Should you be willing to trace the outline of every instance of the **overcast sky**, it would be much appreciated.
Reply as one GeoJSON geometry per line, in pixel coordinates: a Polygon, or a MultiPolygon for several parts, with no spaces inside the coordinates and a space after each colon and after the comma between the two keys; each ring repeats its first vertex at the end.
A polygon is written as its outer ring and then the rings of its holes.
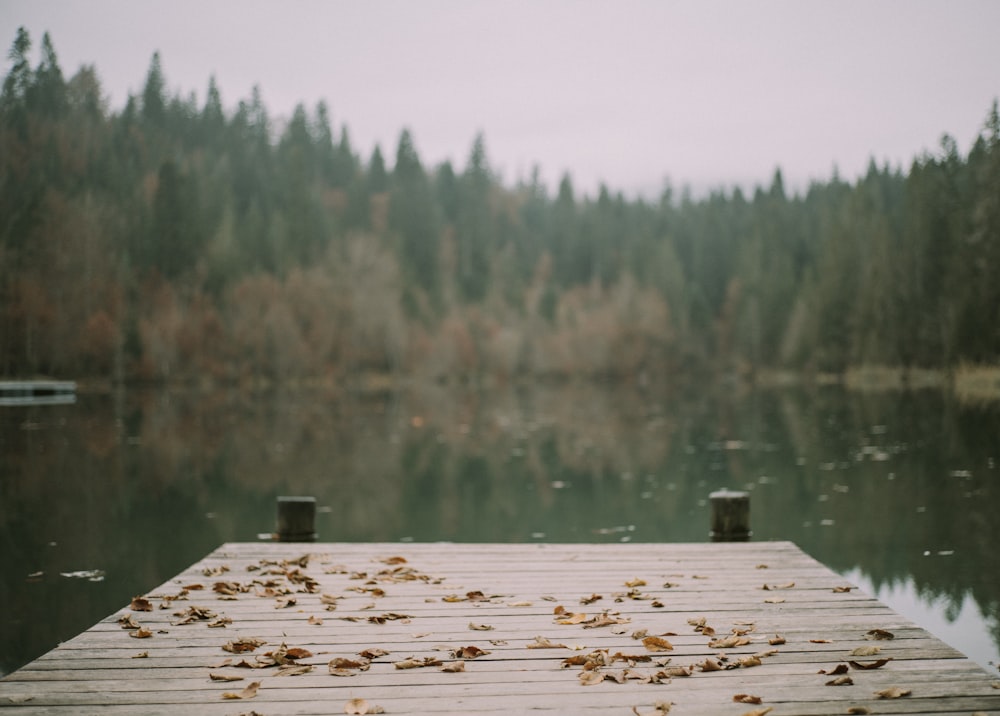
{"type": "Polygon", "coordinates": [[[367,158],[377,141],[391,164],[400,131],[408,126],[426,167],[450,159],[461,169],[477,132],[485,133],[489,160],[508,185],[528,176],[536,163],[551,191],[568,170],[578,189],[591,194],[601,180],[613,190],[657,194],[666,177],[677,187],[688,183],[695,189],[767,183],[778,165],[792,186],[830,177],[835,165],[845,179],[862,174],[870,158],[906,169],[915,155],[936,149],[942,133],[952,134],[966,152],[1000,89],[1000,0],[607,0],[296,0],[292,1],[222,0],[1,0],[0,41],[9,49],[18,26],[26,26],[37,48],[48,30],[67,78],[83,63],[95,65],[113,110],[120,110],[128,93],[140,92],[153,51],[159,51],[169,88],[204,99],[209,77],[214,74],[230,111],[258,85],[272,117],[287,117],[299,101],[311,109],[322,98],[328,102],[336,130],[346,123],[356,150],[367,158]]]}

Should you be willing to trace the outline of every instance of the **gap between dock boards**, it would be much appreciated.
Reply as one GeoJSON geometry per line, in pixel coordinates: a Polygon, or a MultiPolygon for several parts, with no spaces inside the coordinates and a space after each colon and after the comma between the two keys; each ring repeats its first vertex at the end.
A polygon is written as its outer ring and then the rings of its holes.
{"type": "Polygon", "coordinates": [[[0,705],[25,713],[274,714],[354,713],[381,708],[388,714],[556,713],[685,714],[774,714],[915,713],[957,714],[1000,713],[1000,692],[996,678],[787,542],[695,544],[483,544],[233,543],[224,545],[176,577],[0,682],[0,705]]]}

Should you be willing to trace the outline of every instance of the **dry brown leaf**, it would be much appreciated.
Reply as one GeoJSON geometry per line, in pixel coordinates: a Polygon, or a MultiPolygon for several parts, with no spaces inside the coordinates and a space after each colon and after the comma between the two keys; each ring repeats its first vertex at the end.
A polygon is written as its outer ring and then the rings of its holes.
{"type": "Polygon", "coordinates": [[[605,612],[583,623],[583,627],[586,629],[598,628],[613,625],[629,623],[630,619],[626,617],[612,616],[605,612]]]}
{"type": "Polygon", "coordinates": [[[861,670],[871,670],[880,668],[889,662],[892,658],[884,658],[871,662],[864,663],[852,660],[848,662],[853,668],[861,670]]]}
{"type": "Polygon", "coordinates": [[[710,648],[717,649],[726,649],[738,647],[750,644],[751,640],[745,636],[734,634],[727,637],[711,640],[708,645],[710,648]]]}
{"type": "Polygon", "coordinates": [[[368,660],[373,660],[382,656],[390,655],[390,652],[384,649],[378,648],[370,648],[359,652],[359,656],[368,660]]]}
{"type": "Polygon", "coordinates": [[[346,703],[343,710],[345,714],[357,715],[376,714],[384,714],[385,712],[383,708],[379,706],[369,704],[365,699],[359,698],[354,698],[346,703]]]}
{"type": "Polygon", "coordinates": [[[853,681],[851,677],[846,675],[843,675],[829,681],[825,682],[825,685],[830,686],[834,686],[853,685],[853,681]]]}
{"type": "Polygon", "coordinates": [[[723,670],[723,667],[716,661],[710,658],[706,658],[704,662],[699,663],[695,665],[704,672],[714,672],[723,670]]]}
{"type": "Polygon", "coordinates": [[[254,681],[247,685],[242,691],[237,693],[231,692],[224,692],[221,697],[228,700],[233,699],[250,699],[256,697],[259,688],[262,683],[258,681],[254,681]]]}
{"type": "Polygon", "coordinates": [[[267,642],[265,640],[254,638],[243,638],[234,640],[228,642],[222,646],[223,650],[233,653],[242,653],[251,652],[267,642]]]}
{"type": "Polygon", "coordinates": [[[739,659],[739,666],[743,668],[749,668],[762,665],[761,659],[755,655],[750,655],[739,659]]]}
{"type": "Polygon", "coordinates": [[[239,681],[244,679],[244,677],[236,675],[230,675],[213,672],[209,672],[209,676],[212,681],[222,681],[226,682],[239,681]]]}
{"type": "Polygon", "coordinates": [[[440,660],[433,657],[425,657],[422,659],[410,658],[394,663],[395,669],[408,669],[435,666],[441,666],[443,662],[440,660]]]}
{"type": "Polygon", "coordinates": [[[894,633],[881,629],[873,629],[866,632],[865,638],[871,640],[889,640],[894,639],[894,633]]]}
{"type": "Polygon", "coordinates": [[[153,605],[147,597],[136,596],[131,600],[130,607],[133,611],[153,611],[153,605]]]}
{"type": "Polygon", "coordinates": [[[891,687],[875,692],[876,696],[881,699],[895,699],[909,696],[912,692],[908,689],[903,689],[899,687],[891,687]]]}
{"type": "Polygon", "coordinates": [[[785,602],[785,598],[772,597],[774,598],[768,598],[764,600],[764,603],[771,604],[779,604],[785,602]]]}
{"type": "Polygon", "coordinates": [[[670,711],[672,704],[671,702],[658,701],[653,704],[653,710],[646,712],[640,712],[636,706],[631,707],[634,715],[637,716],[666,716],[670,711]]]}
{"type": "Polygon", "coordinates": [[[136,630],[128,633],[130,637],[139,639],[144,638],[150,638],[153,636],[153,632],[151,630],[141,627],[136,630]]]}
{"type": "Polygon", "coordinates": [[[135,659],[140,658],[146,658],[150,657],[148,651],[144,651],[136,654],[131,657],[131,658],[135,659]]]}
{"type": "Polygon", "coordinates": [[[837,586],[832,589],[833,593],[849,593],[854,587],[848,586],[837,586]]]}
{"type": "Polygon", "coordinates": [[[475,631],[488,631],[495,630],[493,626],[485,624],[481,624],[469,623],[468,628],[475,631]]]}
{"type": "Polygon", "coordinates": [[[675,647],[667,640],[656,636],[649,636],[642,639],[643,644],[647,650],[655,652],[670,651],[675,647]]]}
{"type": "Polygon", "coordinates": [[[763,699],[759,696],[741,693],[733,696],[733,702],[760,705],[763,699]]]}
{"type": "Polygon", "coordinates": [[[526,648],[531,649],[556,649],[560,648],[564,649],[569,647],[561,643],[555,643],[543,636],[536,636],[535,641],[526,645],[526,648]]]}
{"type": "Polygon", "coordinates": [[[586,613],[573,613],[567,612],[555,620],[556,624],[567,625],[573,625],[580,624],[591,619],[586,613]]]}
{"type": "Polygon", "coordinates": [[[829,671],[820,669],[818,672],[819,674],[832,675],[837,675],[844,674],[848,673],[849,669],[848,664],[841,663],[829,671]]]}
{"type": "Polygon", "coordinates": [[[782,645],[786,644],[786,639],[782,636],[776,634],[776,635],[768,640],[768,644],[776,646],[777,645],[782,645]]]}
{"type": "Polygon", "coordinates": [[[740,716],[765,716],[773,710],[773,707],[765,707],[767,708],[755,709],[744,713],[740,716]]]}
{"type": "Polygon", "coordinates": [[[625,586],[632,588],[643,586],[647,585],[646,581],[640,578],[635,578],[625,582],[625,586]]]}
{"type": "Polygon", "coordinates": [[[465,672],[465,662],[462,660],[458,660],[448,664],[443,665],[440,667],[440,671],[449,673],[465,672]]]}
{"type": "Polygon", "coordinates": [[[117,623],[120,625],[122,629],[131,629],[133,630],[141,628],[140,623],[136,622],[132,614],[126,614],[118,618],[117,623]]]}
{"type": "Polygon", "coordinates": [[[873,656],[877,654],[881,651],[880,647],[872,645],[873,646],[864,646],[858,647],[851,651],[849,655],[853,656],[864,657],[873,656]]]}
{"type": "Polygon", "coordinates": [[[588,605],[593,603],[603,598],[602,595],[594,593],[588,597],[581,597],[579,601],[583,605],[588,605]]]}
{"type": "Polygon", "coordinates": [[[490,651],[482,649],[473,645],[460,647],[452,651],[452,656],[457,659],[474,659],[491,653],[490,651]]]}
{"type": "Polygon", "coordinates": [[[533,602],[527,601],[517,601],[515,602],[511,602],[507,604],[507,606],[514,607],[531,607],[533,602]]]}
{"type": "Polygon", "coordinates": [[[596,669],[592,670],[580,672],[578,677],[581,684],[585,686],[598,684],[604,682],[604,673],[596,669]]]}
{"type": "Polygon", "coordinates": [[[279,667],[274,676],[294,676],[303,675],[312,672],[314,668],[314,665],[294,664],[287,664],[279,667]]]}
{"type": "Polygon", "coordinates": [[[328,669],[331,674],[337,676],[352,676],[361,671],[367,671],[370,667],[370,661],[365,658],[358,660],[340,657],[336,657],[328,662],[328,669]]]}

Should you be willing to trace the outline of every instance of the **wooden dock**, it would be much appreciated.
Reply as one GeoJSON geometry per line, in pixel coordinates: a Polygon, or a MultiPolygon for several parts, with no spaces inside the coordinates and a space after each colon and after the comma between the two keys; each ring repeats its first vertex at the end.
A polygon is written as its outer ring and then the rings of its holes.
{"type": "Polygon", "coordinates": [[[1000,713],[1000,681],[787,542],[695,544],[226,544],[176,577],[0,682],[0,708],[27,714],[310,714],[371,713],[402,714],[721,714],[953,714],[1000,713]]]}

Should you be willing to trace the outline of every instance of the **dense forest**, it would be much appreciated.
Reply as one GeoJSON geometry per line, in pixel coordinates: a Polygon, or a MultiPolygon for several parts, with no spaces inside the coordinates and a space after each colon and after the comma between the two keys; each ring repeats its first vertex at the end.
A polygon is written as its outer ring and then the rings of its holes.
{"type": "Polygon", "coordinates": [[[228,113],[212,78],[203,101],[169,93],[160,58],[154,54],[140,95],[130,97],[119,112],[108,107],[94,66],[83,66],[67,80],[47,34],[33,66],[30,36],[22,27],[12,44],[0,99],[0,375],[228,383],[295,380],[333,381],[378,375],[467,380],[504,380],[523,376],[661,380],[703,371],[750,376],[772,370],[836,374],[859,364],[938,369],[997,361],[1000,351],[1000,123],[995,102],[966,157],[947,135],[936,152],[915,158],[907,171],[874,163],[853,184],[835,175],[800,192],[787,192],[780,171],[750,195],[735,187],[697,198],[666,188],[658,201],[630,198],[603,186],[594,197],[579,194],[567,174],[552,192],[535,174],[508,187],[490,166],[484,137],[475,140],[464,167],[423,165],[412,134],[403,129],[393,155],[358,156],[345,126],[335,130],[328,106],[302,107],[280,122],[270,117],[258,90],[228,113]]]}

